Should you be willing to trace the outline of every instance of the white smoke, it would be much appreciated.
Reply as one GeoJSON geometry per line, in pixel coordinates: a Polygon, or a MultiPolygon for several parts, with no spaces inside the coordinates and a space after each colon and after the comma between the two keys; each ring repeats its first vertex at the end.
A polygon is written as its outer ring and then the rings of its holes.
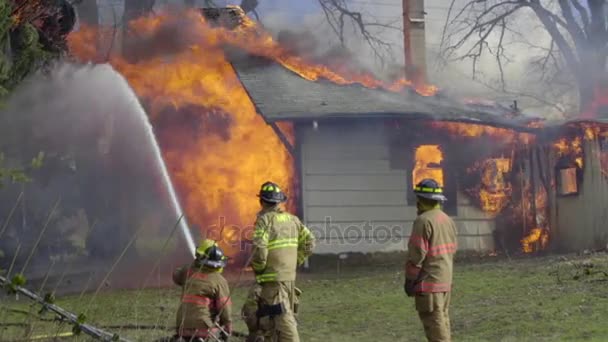
{"type": "Polygon", "coordinates": [[[95,220],[104,221],[94,231],[106,247],[118,242],[121,248],[141,226],[146,226],[141,236],[163,238],[176,222],[177,214],[171,202],[170,189],[159,166],[158,156],[149,124],[137,97],[124,78],[109,65],[85,65],[59,64],[46,74],[37,74],[24,81],[8,100],[3,112],[2,130],[14,134],[10,137],[5,133],[3,141],[8,150],[43,151],[54,160],[72,160],[73,172],[66,172],[66,168],[50,168],[44,165],[40,172],[47,175],[54,185],[52,189],[35,179],[29,195],[40,199],[38,204],[42,213],[51,207],[51,201],[59,196],[66,197],[67,188],[74,189],[79,192],[78,203],[64,204],[91,209],[96,217],[88,217],[89,225],[95,220]],[[119,228],[107,232],[103,229],[114,226],[119,228]],[[54,192],[41,200],[50,189],[54,192]],[[108,208],[102,205],[103,200],[110,204],[108,208]]]}
{"type": "MultiPolygon", "coordinates": [[[[517,99],[521,107],[541,116],[550,116],[558,114],[554,107],[535,101],[532,97],[544,98],[544,100],[558,102],[566,109],[572,101],[570,94],[560,97],[547,95],[556,87],[539,81],[539,74],[532,69],[530,63],[545,52],[541,49],[550,47],[550,38],[532,13],[524,10],[509,19],[516,32],[508,32],[503,39],[506,47],[503,68],[503,73],[508,92],[502,92],[500,71],[495,57],[487,54],[477,61],[475,80],[471,60],[451,60],[446,62],[440,59],[440,44],[442,40],[443,31],[451,1],[441,0],[425,0],[427,65],[430,81],[458,97],[483,97],[503,103],[510,103],[517,99]],[[531,44],[540,47],[537,49],[530,48],[531,44]],[[524,94],[530,96],[518,96],[524,94]]],[[[392,53],[385,59],[388,63],[381,65],[372,50],[353,25],[346,24],[346,44],[349,50],[356,52],[356,56],[364,66],[382,76],[392,72],[403,65],[402,0],[385,0],[380,2],[363,0],[349,2],[350,9],[363,13],[366,22],[376,22],[388,25],[395,28],[369,27],[370,32],[393,46],[392,53]]],[[[307,31],[315,35],[321,48],[328,49],[338,44],[335,34],[328,24],[324,14],[318,8],[312,13],[301,15],[299,21],[294,21],[293,12],[289,15],[289,8],[295,6],[299,0],[287,0],[264,9],[264,1],[261,2],[262,23],[275,34],[284,29],[307,31]]],[[[498,30],[487,39],[493,49],[500,39],[498,30]]],[[[471,0],[457,0],[454,6],[452,16],[471,0]]],[[[471,45],[459,49],[454,55],[462,55],[471,45]]]]}

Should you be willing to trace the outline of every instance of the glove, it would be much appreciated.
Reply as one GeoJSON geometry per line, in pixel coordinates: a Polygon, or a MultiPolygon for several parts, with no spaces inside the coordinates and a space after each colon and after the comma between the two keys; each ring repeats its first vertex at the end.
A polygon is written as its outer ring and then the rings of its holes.
{"type": "Polygon", "coordinates": [[[222,327],[224,331],[219,335],[221,335],[220,337],[221,341],[228,341],[230,336],[232,335],[232,323],[227,323],[222,327]]]}
{"type": "Polygon", "coordinates": [[[416,283],[415,280],[411,280],[407,279],[406,280],[404,284],[404,290],[407,296],[409,297],[413,297],[415,294],[415,287],[416,283]]]}

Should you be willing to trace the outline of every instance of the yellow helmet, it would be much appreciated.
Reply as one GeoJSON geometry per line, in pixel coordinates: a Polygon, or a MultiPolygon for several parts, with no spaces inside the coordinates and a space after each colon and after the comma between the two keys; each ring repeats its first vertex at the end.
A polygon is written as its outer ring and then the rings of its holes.
{"type": "Polygon", "coordinates": [[[218,269],[225,267],[227,258],[224,254],[222,250],[218,245],[216,241],[208,239],[202,239],[196,251],[196,258],[201,261],[203,265],[218,269]]]}
{"type": "Polygon", "coordinates": [[[203,256],[205,253],[210,247],[217,246],[217,242],[213,240],[209,239],[201,239],[198,246],[196,250],[196,254],[203,256]]]}

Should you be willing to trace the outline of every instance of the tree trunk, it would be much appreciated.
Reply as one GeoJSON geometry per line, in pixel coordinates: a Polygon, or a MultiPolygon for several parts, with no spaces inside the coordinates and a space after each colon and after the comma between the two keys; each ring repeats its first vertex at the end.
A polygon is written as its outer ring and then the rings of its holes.
{"type": "Polygon", "coordinates": [[[88,25],[98,25],[99,21],[99,17],[98,8],[96,0],[84,0],[79,4],[78,4],[76,8],[78,15],[80,21],[88,25]]]}

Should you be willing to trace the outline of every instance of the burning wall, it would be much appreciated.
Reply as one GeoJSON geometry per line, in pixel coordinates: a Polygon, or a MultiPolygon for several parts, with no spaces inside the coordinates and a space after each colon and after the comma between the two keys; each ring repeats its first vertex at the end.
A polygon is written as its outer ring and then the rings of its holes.
{"type": "Polygon", "coordinates": [[[531,167],[531,147],[538,141],[533,134],[521,133],[512,130],[468,123],[432,121],[415,128],[408,124],[413,131],[427,132],[425,134],[407,133],[407,144],[414,144],[415,148],[412,175],[414,181],[427,177],[440,179],[452,200],[447,202],[445,209],[453,215],[461,215],[455,204],[454,196],[465,196],[489,218],[494,218],[496,222],[497,249],[518,249],[528,253],[545,248],[549,238],[549,227],[547,211],[547,194],[540,179],[538,166],[531,167]]]}
{"type": "MultiPolygon", "coordinates": [[[[111,57],[109,62],[126,77],[144,104],[153,123],[173,179],[190,223],[200,229],[202,233],[217,239],[223,227],[224,239],[235,244],[223,243],[231,256],[237,254],[242,231],[247,236],[259,206],[255,195],[260,184],[267,180],[272,180],[291,190],[293,170],[291,157],[273,131],[256,112],[219,45],[221,29],[210,29],[195,13],[189,13],[185,19],[172,16],[142,18],[132,23],[133,34],[140,37],[132,43],[138,44],[141,54],[135,58],[111,57]],[[169,33],[176,35],[168,41],[169,33]]],[[[93,28],[85,27],[70,36],[71,51],[82,61],[94,60],[98,54],[94,45],[96,34],[93,28]]]]}
{"type": "MultiPolygon", "coordinates": [[[[314,81],[324,79],[343,85],[357,83],[370,88],[382,88],[397,91],[414,86],[404,78],[388,84],[377,80],[371,74],[357,73],[341,74],[323,65],[310,63],[284,49],[237,8],[233,7],[229,10],[238,14],[239,24],[229,29],[210,24],[199,11],[193,10],[183,13],[169,13],[137,19],[130,23],[124,51],[130,52],[125,56],[98,51],[99,28],[83,27],[69,36],[70,50],[81,61],[103,62],[104,57],[126,77],[146,107],[160,141],[164,156],[179,193],[189,221],[207,235],[223,232],[224,238],[233,237],[234,246],[223,245],[232,256],[238,252],[238,240],[247,239],[259,205],[255,196],[258,185],[267,180],[278,182],[294,194],[293,160],[275,133],[259,116],[226,57],[226,47],[237,48],[241,51],[273,60],[306,79],[314,81]]],[[[435,87],[418,84],[415,88],[419,94],[432,95],[437,91],[435,87]]]]}

